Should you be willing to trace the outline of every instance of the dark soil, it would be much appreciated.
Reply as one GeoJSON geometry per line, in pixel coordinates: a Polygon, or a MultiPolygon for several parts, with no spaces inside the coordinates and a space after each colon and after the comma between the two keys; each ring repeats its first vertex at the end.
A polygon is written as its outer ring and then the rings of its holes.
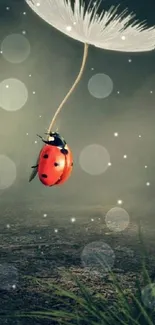
{"type": "MultiPolygon", "coordinates": [[[[9,318],[7,314],[16,311],[21,311],[40,310],[44,308],[50,308],[61,309],[61,304],[54,295],[48,292],[46,285],[40,285],[31,281],[27,276],[37,277],[43,280],[47,283],[52,283],[60,285],[64,288],[78,293],[78,289],[74,282],[63,272],[69,270],[74,274],[90,289],[92,294],[102,293],[108,300],[110,305],[115,295],[115,289],[109,274],[97,271],[91,272],[81,264],[81,255],[82,251],[86,245],[94,241],[103,241],[109,245],[113,250],[115,254],[115,263],[112,269],[117,276],[121,286],[126,292],[135,291],[135,284],[137,273],[140,279],[142,255],[143,250],[138,235],[138,224],[134,221],[123,233],[111,233],[107,228],[105,224],[103,215],[99,208],[89,209],[81,209],[74,211],[74,209],[64,209],[63,211],[56,207],[45,212],[34,210],[32,206],[28,210],[24,207],[9,208],[4,210],[0,222],[0,312],[5,314],[4,318],[0,318],[0,324],[17,325],[28,325],[51,324],[51,321],[45,320],[29,320],[24,318],[20,319],[9,318]],[[75,222],[70,222],[73,217],[77,218],[75,222]],[[42,216],[46,212],[47,216],[42,216]],[[54,232],[56,228],[59,232],[54,232]]],[[[147,260],[147,267],[153,280],[153,275],[155,263],[155,258],[152,232],[143,224],[144,231],[143,236],[145,244],[149,252],[149,257],[147,260]]]]}

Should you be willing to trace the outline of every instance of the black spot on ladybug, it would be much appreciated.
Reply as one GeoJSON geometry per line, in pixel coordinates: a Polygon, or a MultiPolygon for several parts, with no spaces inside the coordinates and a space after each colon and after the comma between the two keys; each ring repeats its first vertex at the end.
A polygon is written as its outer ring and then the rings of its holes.
{"type": "Polygon", "coordinates": [[[45,174],[40,175],[44,178],[47,178],[47,175],[45,174]]]}
{"type": "Polygon", "coordinates": [[[73,162],[72,161],[71,166],[73,166],[73,162]]]}
{"type": "Polygon", "coordinates": [[[59,166],[60,164],[56,162],[55,161],[54,166],[59,166]]]}
{"type": "Polygon", "coordinates": [[[46,154],[42,157],[44,158],[48,158],[48,154],[46,154]]]}
{"type": "Polygon", "coordinates": [[[68,150],[63,148],[62,150],[61,148],[61,154],[62,152],[65,156],[66,155],[68,154],[68,150]]]}

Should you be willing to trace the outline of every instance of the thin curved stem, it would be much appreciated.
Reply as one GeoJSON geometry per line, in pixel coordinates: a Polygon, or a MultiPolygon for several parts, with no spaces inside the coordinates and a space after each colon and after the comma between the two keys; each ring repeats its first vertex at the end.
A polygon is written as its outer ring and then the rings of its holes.
{"type": "Polygon", "coordinates": [[[65,97],[57,109],[52,120],[48,129],[48,134],[50,133],[52,129],[58,115],[66,102],[72,93],[75,89],[81,79],[81,78],[83,74],[87,59],[88,53],[88,44],[85,43],[84,45],[84,49],[83,58],[80,70],[78,75],[74,83],[67,94],[66,95],[65,97]]]}

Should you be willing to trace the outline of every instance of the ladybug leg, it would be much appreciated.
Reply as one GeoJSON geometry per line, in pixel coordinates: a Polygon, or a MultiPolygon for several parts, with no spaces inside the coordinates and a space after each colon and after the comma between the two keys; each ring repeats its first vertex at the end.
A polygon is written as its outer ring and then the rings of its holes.
{"type": "Polygon", "coordinates": [[[34,166],[31,166],[31,168],[37,168],[38,166],[38,164],[34,166]]]}

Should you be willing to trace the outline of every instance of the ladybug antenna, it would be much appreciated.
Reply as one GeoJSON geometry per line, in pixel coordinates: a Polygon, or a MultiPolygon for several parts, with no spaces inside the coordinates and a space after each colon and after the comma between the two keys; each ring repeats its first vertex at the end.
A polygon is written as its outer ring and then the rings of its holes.
{"type": "Polygon", "coordinates": [[[42,139],[42,136],[41,136],[37,134],[38,137],[42,139]]]}

